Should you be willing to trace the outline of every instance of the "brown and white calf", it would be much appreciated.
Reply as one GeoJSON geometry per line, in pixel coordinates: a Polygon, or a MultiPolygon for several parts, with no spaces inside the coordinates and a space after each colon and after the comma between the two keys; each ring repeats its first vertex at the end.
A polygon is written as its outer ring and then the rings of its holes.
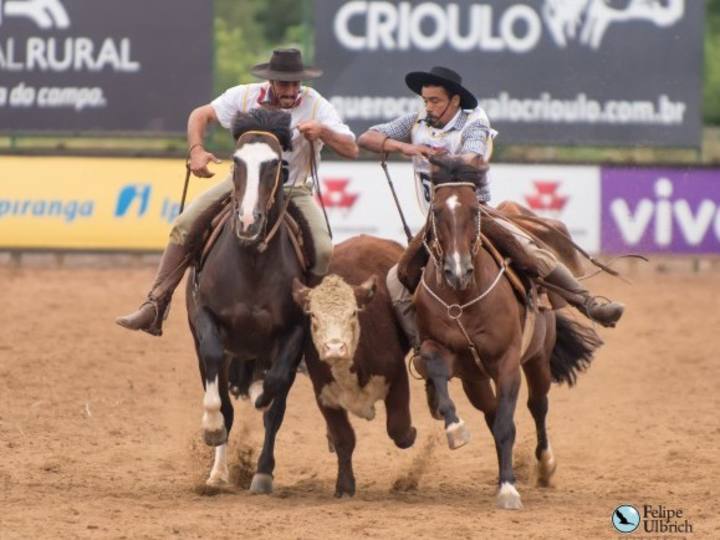
{"type": "Polygon", "coordinates": [[[293,291],[294,300],[310,315],[312,340],[305,349],[305,359],[318,404],[327,424],[329,443],[338,456],[338,473],[335,496],[354,495],[355,481],[352,466],[352,455],[355,445],[355,436],[347,412],[368,420],[375,418],[375,402],[384,400],[387,415],[386,426],[388,434],[399,448],[409,448],[414,442],[417,430],[412,426],[409,405],[409,384],[404,358],[409,350],[409,343],[395,318],[385,280],[388,271],[399,259],[404,250],[398,243],[363,235],[348,240],[335,247],[329,275],[316,287],[311,289],[295,281],[293,291]]]}

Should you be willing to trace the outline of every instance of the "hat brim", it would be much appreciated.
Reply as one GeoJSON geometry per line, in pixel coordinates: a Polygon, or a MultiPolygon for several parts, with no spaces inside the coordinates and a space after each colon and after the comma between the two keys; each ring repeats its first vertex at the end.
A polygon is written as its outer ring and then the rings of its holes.
{"type": "Polygon", "coordinates": [[[460,106],[464,109],[473,109],[477,107],[478,103],[477,98],[467,89],[451,80],[443,78],[428,72],[411,72],[406,75],[405,80],[408,87],[416,94],[421,95],[423,86],[432,85],[448,87],[455,93],[460,96],[460,106]]]}
{"type": "Polygon", "coordinates": [[[321,77],[323,73],[322,70],[309,66],[304,66],[302,71],[289,72],[285,71],[278,71],[270,69],[269,63],[264,63],[254,66],[251,70],[251,74],[259,78],[267,80],[288,81],[292,81],[290,82],[309,80],[321,77]]]}

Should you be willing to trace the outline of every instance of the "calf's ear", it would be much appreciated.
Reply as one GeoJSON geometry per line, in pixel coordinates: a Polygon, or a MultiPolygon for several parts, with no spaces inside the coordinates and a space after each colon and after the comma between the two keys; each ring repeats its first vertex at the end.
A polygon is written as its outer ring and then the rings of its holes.
{"type": "Polygon", "coordinates": [[[360,285],[361,286],[354,287],[354,291],[357,303],[359,309],[363,309],[372,299],[375,293],[377,286],[377,275],[373,275],[360,285]]]}
{"type": "Polygon", "coordinates": [[[307,312],[309,307],[309,294],[311,289],[299,281],[297,277],[294,277],[292,285],[292,293],[293,299],[303,310],[303,311],[307,312]]]}

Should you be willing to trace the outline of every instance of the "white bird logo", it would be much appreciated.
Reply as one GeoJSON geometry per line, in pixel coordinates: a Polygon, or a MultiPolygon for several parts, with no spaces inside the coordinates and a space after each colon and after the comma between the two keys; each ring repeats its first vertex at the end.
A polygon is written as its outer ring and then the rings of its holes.
{"type": "Polygon", "coordinates": [[[0,25],[7,19],[14,17],[25,18],[32,20],[38,27],[45,30],[54,28],[61,29],[66,29],[70,26],[70,22],[67,12],[62,4],[60,0],[0,0],[0,25]]]}
{"type": "Polygon", "coordinates": [[[594,49],[598,49],[609,26],[614,23],[641,20],[649,21],[660,27],[670,27],[683,17],[685,10],[685,0],[627,0],[624,8],[611,6],[612,0],[545,0],[542,10],[542,16],[556,44],[564,49],[569,41],[579,39],[580,43],[594,49]]]}

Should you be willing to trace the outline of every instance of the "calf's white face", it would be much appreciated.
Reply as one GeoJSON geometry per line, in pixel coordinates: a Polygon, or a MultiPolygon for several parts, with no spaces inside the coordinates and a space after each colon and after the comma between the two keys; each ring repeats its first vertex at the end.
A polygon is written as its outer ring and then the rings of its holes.
{"type": "Polygon", "coordinates": [[[337,275],[328,275],[314,290],[306,287],[296,280],[293,285],[293,295],[296,302],[310,315],[312,338],[320,359],[331,364],[348,362],[352,360],[356,351],[360,336],[359,312],[372,298],[376,285],[376,277],[372,277],[358,287],[352,287],[337,275]]]}

